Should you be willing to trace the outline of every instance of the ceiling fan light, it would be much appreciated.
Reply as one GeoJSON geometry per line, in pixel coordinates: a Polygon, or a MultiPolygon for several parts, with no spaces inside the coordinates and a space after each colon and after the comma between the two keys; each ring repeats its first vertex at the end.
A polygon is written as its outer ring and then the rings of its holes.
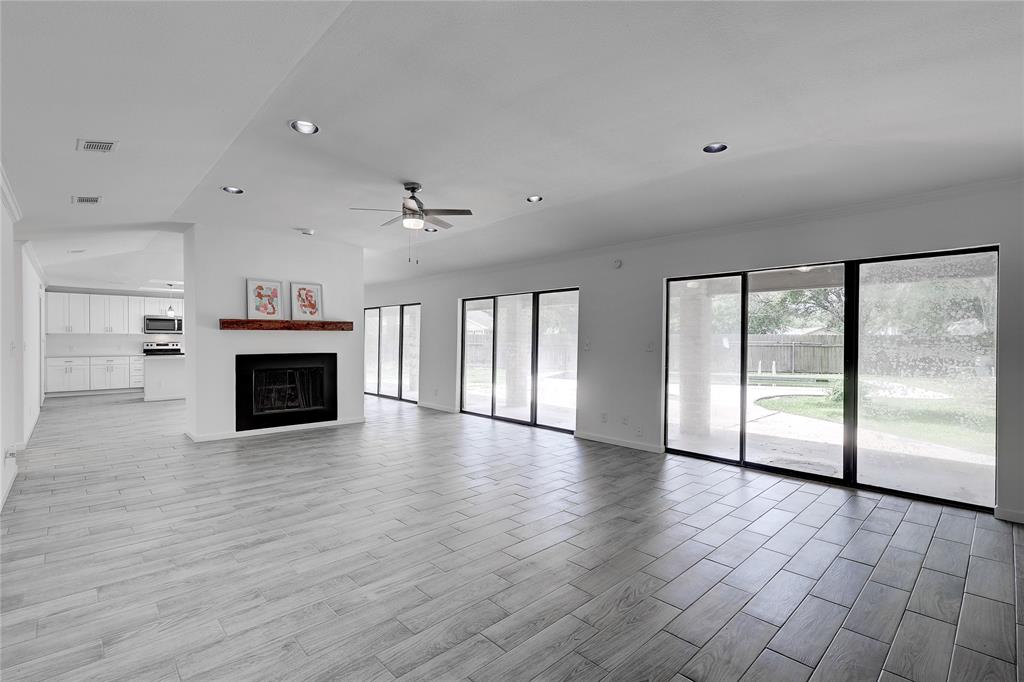
{"type": "Polygon", "coordinates": [[[301,134],[311,135],[317,133],[319,130],[318,126],[314,123],[310,121],[298,120],[293,120],[289,122],[290,127],[295,131],[301,134]]]}
{"type": "Polygon", "coordinates": [[[402,224],[404,228],[412,230],[419,230],[424,228],[424,220],[422,214],[408,213],[402,217],[402,224]]]}

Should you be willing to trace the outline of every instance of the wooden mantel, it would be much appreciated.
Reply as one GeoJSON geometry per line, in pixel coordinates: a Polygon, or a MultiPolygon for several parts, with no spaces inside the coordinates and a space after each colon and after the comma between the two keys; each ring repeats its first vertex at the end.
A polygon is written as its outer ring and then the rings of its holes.
{"type": "Polygon", "coordinates": [[[277,330],[300,331],[353,331],[353,321],[322,320],[316,321],[241,319],[230,319],[220,318],[219,323],[220,330],[277,330]]]}

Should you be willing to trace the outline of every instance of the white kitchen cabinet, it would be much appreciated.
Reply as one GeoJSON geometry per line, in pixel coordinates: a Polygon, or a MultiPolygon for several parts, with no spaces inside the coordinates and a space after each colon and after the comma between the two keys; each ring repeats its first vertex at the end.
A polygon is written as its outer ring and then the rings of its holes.
{"type": "Polygon", "coordinates": [[[84,391],[90,389],[90,358],[59,358],[47,358],[46,371],[46,392],[84,391]]]}
{"type": "Polygon", "coordinates": [[[166,316],[167,299],[150,297],[145,297],[145,315],[150,316],[166,316]]]}
{"type": "Polygon", "coordinates": [[[128,298],[128,334],[144,334],[144,322],[146,299],[145,297],[132,296],[128,298]]]}
{"type": "Polygon", "coordinates": [[[129,388],[141,388],[145,386],[144,377],[144,356],[131,356],[129,359],[129,388]]]}
{"type": "Polygon", "coordinates": [[[116,295],[89,295],[90,327],[90,333],[97,334],[128,334],[128,297],[116,295]]]}
{"type": "Polygon", "coordinates": [[[78,334],[89,333],[90,329],[90,295],[58,292],[46,292],[46,316],[48,333],[74,333],[78,334]]]}
{"type": "Polygon", "coordinates": [[[181,311],[183,310],[182,299],[176,298],[159,298],[147,297],[145,300],[146,315],[153,316],[167,316],[167,310],[169,306],[174,308],[175,313],[173,317],[181,317],[181,311]]]}
{"type": "Polygon", "coordinates": [[[90,390],[129,388],[130,363],[127,356],[102,356],[90,358],[90,390]]]}

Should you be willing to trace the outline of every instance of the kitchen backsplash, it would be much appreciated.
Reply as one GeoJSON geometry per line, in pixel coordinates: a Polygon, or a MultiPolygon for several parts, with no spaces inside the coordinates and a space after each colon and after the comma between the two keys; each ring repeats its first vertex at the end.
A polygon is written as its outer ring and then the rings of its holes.
{"type": "Polygon", "coordinates": [[[125,355],[142,354],[142,346],[144,342],[177,342],[182,344],[183,352],[185,347],[185,336],[168,334],[123,335],[109,334],[47,334],[45,357],[78,356],[125,355]]]}

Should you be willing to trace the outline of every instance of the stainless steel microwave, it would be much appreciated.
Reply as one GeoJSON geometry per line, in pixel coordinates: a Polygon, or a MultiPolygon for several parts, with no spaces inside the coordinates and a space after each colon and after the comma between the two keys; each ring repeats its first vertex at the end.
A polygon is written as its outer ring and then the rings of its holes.
{"type": "Polygon", "coordinates": [[[156,316],[144,316],[144,332],[147,334],[183,334],[183,321],[181,317],[156,316]]]}

